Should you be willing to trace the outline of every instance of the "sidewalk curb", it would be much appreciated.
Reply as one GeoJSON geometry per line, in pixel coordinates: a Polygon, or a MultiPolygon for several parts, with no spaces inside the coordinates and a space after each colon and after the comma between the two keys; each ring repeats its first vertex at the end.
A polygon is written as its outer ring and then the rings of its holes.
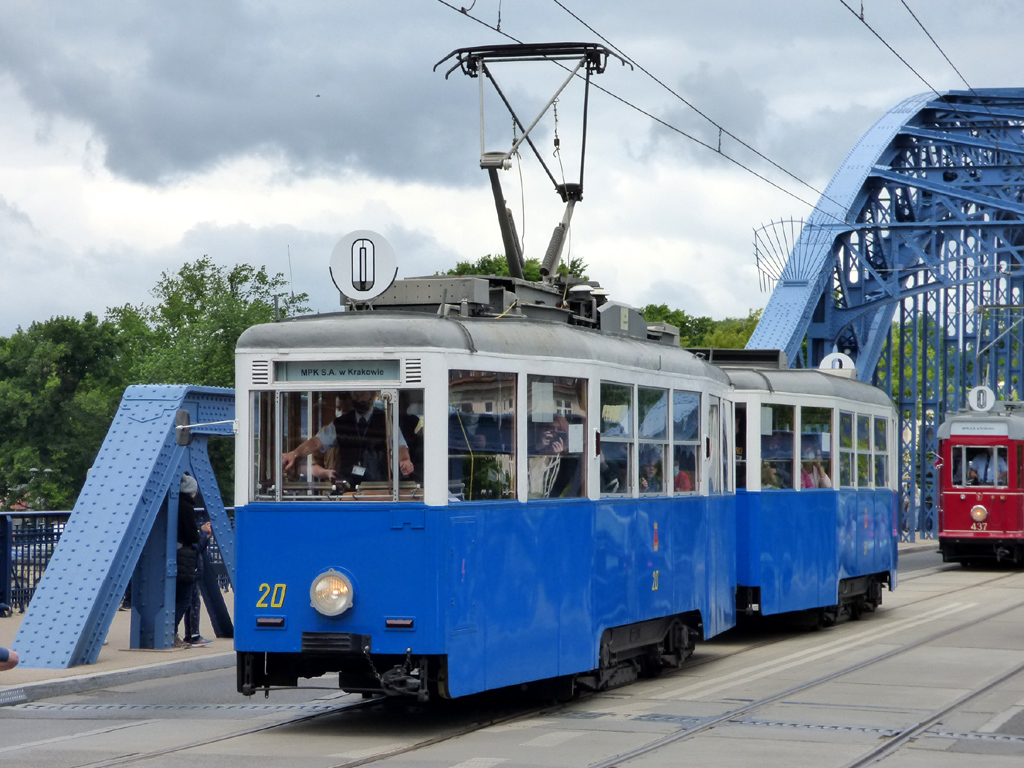
{"type": "Polygon", "coordinates": [[[201,657],[164,662],[138,667],[23,684],[0,688],[0,707],[24,703],[40,699],[83,692],[111,686],[231,667],[235,665],[236,655],[233,651],[201,657]]]}
{"type": "Polygon", "coordinates": [[[899,547],[898,551],[901,553],[917,552],[922,551],[937,551],[939,545],[938,541],[924,541],[904,545],[899,547]]]}

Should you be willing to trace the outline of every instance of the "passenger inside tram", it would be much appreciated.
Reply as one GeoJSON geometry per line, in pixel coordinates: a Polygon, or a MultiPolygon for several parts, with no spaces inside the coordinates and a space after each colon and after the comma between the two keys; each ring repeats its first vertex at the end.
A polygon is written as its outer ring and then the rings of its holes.
{"type": "Polygon", "coordinates": [[[832,488],[831,481],[823,465],[820,451],[813,449],[805,449],[801,466],[801,488],[832,488]]]}

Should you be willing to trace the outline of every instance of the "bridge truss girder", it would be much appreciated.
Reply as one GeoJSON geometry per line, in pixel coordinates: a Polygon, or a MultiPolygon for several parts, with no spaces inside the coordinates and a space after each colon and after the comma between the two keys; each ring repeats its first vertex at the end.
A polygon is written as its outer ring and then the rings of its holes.
{"type": "Polygon", "coordinates": [[[899,409],[900,471],[904,532],[931,537],[936,532],[934,459],[938,427],[946,413],[963,407],[967,388],[986,383],[1003,399],[1021,399],[1024,374],[1024,156],[1024,89],[992,89],[911,97],[882,117],[860,140],[835,175],[804,226],[778,276],[771,297],[748,348],[784,348],[793,367],[813,367],[834,350],[854,357],[862,380],[874,382],[890,393],[899,409]]]}

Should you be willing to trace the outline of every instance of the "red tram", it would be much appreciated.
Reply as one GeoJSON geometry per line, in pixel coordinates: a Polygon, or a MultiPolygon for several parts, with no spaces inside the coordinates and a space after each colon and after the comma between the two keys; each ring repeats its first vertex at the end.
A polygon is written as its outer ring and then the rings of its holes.
{"type": "Polygon", "coordinates": [[[971,391],[969,399],[970,409],[949,416],[939,429],[939,493],[938,510],[940,551],[945,562],[959,562],[965,565],[988,561],[1021,563],[1024,559],[1024,403],[996,402],[989,388],[979,387],[971,391]]]}

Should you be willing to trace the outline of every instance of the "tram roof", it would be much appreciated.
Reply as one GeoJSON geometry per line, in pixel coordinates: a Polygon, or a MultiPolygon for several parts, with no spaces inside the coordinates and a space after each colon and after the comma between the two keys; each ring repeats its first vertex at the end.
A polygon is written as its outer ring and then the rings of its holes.
{"type": "Polygon", "coordinates": [[[892,406],[892,401],[882,390],[858,380],[812,369],[735,369],[730,368],[727,372],[736,389],[742,391],[765,391],[770,393],[805,394],[854,400],[882,406],[892,406]]]}
{"type": "Polygon", "coordinates": [[[941,440],[949,439],[952,435],[953,428],[958,426],[957,437],[972,436],[1002,436],[1014,440],[1024,440],[1024,415],[1018,409],[1011,410],[1005,407],[1003,403],[996,403],[997,407],[990,411],[961,411],[948,415],[939,428],[937,437],[941,440]],[[974,430],[970,428],[986,424],[1006,424],[1007,435],[996,435],[992,432],[985,430],[983,426],[979,429],[974,430]]]}
{"type": "Polygon", "coordinates": [[[605,334],[560,323],[516,318],[474,318],[444,317],[412,311],[362,311],[298,317],[251,327],[241,334],[235,350],[240,353],[307,350],[311,352],[334,350],[341,346],[367,348],[455,350],[469,352],[585,360],[642,369],[711,378],[728,387],[730,379],[723,371],[679,347],[605,334]]]}

